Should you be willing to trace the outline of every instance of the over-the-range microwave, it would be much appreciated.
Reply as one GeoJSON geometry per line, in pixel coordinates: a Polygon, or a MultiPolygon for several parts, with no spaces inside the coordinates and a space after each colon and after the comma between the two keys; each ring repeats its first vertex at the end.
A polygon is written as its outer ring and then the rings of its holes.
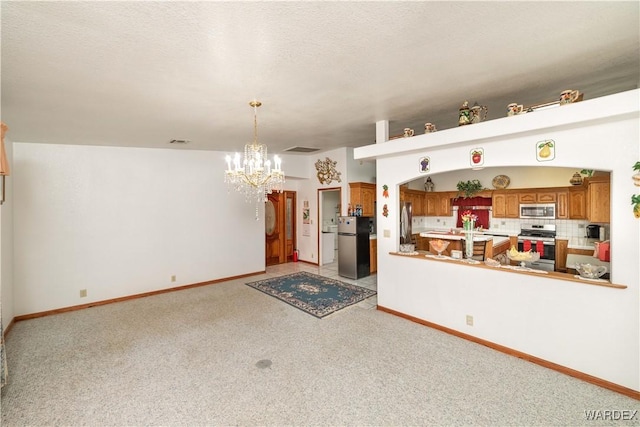
{"type": "Polygon", "coordinates": [[[519,211],[519,217],[525,219],[556,219],[556,205],[552,203],[548,204],[520,204],[519,211]]]}

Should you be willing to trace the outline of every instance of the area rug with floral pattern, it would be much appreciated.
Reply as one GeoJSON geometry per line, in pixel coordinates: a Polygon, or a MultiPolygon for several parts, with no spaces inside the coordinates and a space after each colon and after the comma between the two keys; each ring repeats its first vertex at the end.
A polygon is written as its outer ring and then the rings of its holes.
{"type": "Polygon", "coordinates": [[[376,294],[376,292],[362,287],[306,272],[299,272],[279,277],[271,278],[245,284],[269,295],[279,299],[293,306],[318,318],[322,318],[334,312],[363,300],[376,294]]]}

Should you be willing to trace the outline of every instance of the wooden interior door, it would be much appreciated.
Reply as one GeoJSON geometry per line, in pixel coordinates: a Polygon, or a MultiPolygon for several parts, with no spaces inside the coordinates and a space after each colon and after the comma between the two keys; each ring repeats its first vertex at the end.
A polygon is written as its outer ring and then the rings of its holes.
{"type": "Polygon", "coordinates": [[[266,265],[274,265],[284,263],[293,259],[293,252],[295,248],[296,236],[296,218],[295,214],[296,202],[296,192],[286,191],[285,192],[272,194],[268,195],[268,200],[265,204],[265,261],[266,265]]]}
{"type": "Polygon", "coordinates": [[[283,193],[276,193],[274,194],[269,194],[267,202],[265,202],[265,262],[267,266],[284,263],[286,259],[285,254],[285,221],[284,208],[285,206],[283,193]]]}

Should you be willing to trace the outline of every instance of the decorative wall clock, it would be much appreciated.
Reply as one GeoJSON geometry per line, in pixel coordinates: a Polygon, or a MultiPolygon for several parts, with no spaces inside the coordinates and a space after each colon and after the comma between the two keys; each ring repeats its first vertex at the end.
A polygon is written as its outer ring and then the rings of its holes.
{"type": "Polygon", "coordinates": [[[315,165],[317,172],[317,178],[321,184],[329,184],[333,181],[342,182],[340,177],[341,173],[336,170],[337,161],[333,161],[327,157],[324,161],[318,160],[315,165]]]}

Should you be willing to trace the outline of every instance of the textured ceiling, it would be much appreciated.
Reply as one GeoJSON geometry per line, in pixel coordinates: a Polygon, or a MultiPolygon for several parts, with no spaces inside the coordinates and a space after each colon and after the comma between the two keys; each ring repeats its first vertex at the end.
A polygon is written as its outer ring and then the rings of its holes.
{"type": "Polygon", "coordinates": [[[562,89],[580,89],[588,99],[637,88],[640,80],[639,2],[102,2],[1,2],[2,63],[1,113],[12,141],[170,148],[172,138],[192,141],[181,149],[237,151],[253,137],[253,112],[247,103],[255,97],[264,103],[258,112],[259,138],[273,154],[294,146],[316,147],[323,150],[345,146],[355,147],[375,143],[375,121],[389,119],[391,135],[400,134],[405,126],[422,133],[425,122],[434,122],[439,130],[457,126],[457,109],[464,100],[489,106],[489,119],[504,117],[507,103],[536,104],[555,100],[562,89]]]}

